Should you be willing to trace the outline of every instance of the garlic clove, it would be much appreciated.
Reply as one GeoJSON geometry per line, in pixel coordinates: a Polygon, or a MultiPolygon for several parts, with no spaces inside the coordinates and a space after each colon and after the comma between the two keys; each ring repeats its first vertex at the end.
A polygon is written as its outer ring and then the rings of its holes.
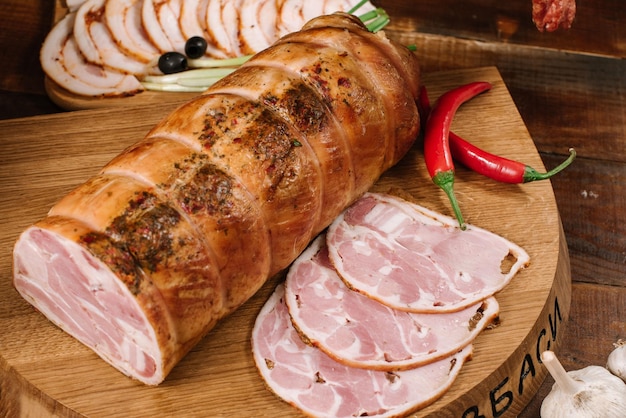
{"type": "Polygon", "coordinates": [[[551,391],[541,403],[541,418],[587,418],[626,418],[626,384],[602,366],[588,366],[579,370],[566,372],[552,351],[544,351],[540,357],[555,381],[551,391]]]}
{"type": "Polygon", "coordinates": [[[626,340],[620,339],[614,344],[615,347],[613,351],[609,354],[606,367],[611,373],[620,378],[626,383],[626,340]]]}

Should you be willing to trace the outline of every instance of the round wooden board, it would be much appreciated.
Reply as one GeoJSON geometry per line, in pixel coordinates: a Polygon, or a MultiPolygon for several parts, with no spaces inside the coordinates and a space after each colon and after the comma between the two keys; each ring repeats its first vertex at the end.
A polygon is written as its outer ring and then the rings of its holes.
{"type": "MultiPolygon", "coordinates": [[[[149,388],[122,375],[81,344],[52,325],[20,297],[12,286],[11,248],[21,230],[44,215],[50,206],[78,183],[84,181],[119,151],[142,137],[176,103],[165,101],[161,104],[125,106],[0,122],[1,197],[0,216],[5,222],[1,233],[0,272],[0,416],[117,416],[134,417],[175,416],[196,417],[300,416],[299,412],[270,393],[256,371],[250,351],[250,331],[258,311],[281,278],[272,278],[251,300],[226,319],[188,354],[161,385],[149,388]]],[[[547,372],[538,359],[541,350],[558,348],[570,308],[570,266],[552,187],[548,181],[518,185],[499,184],[459,167],[457,171],[456,193],[468,222],[500,234],[527,249],[532,261],[497,297],[501,305],[500,326],[483,332],[476,340],[473,359],[464,366],[456,382],[440,399],[412,416],[465,417],[516,416],[533,397],[547,372]]],[[[445,90],[470,81],[483,80],[493,82],[493,90],[461,107],[452,129],[486,149],[542,169],[543,164],[496,68],[481,68],[424,75],[432,101],[445,90]]],[[[422,205],[450,215],[447,197],[429,180],[418,143],[398,165],[385,174],[375,186],[374,191],[402,190],[422,205]]]]}

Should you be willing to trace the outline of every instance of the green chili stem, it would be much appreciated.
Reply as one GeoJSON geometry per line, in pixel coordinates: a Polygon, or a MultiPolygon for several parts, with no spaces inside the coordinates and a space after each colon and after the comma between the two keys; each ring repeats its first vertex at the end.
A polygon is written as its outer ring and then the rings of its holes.
{"type": "Polygon", "coordinates": [[[434,183],[442,189],[447,195],[452,207],[454,213],[459,224],[460,230],[466,230],[466,226],[464,220],[461,210],[455,195],[453,186],[454,184],[454,173],[453,169],[448,171],[441,171],[434,175],[432,179],[434,183]]]}
{"type": "Polygon", "coordinates": [[[526,166],[524,171],[523,178],[523,183],[540,180],[544,180],[549,178],[560,172],[569,166],[574,160],[576,156],[576,152],[574,148],[569,149],[570,154],[568,158],[559,165],[553,169],[545,173],[539,172],[530,166],[526,166]]]}

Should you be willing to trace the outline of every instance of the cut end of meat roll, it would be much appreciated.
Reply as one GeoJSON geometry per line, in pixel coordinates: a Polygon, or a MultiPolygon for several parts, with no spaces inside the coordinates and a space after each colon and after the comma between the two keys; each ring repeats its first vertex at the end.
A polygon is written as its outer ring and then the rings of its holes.
{"type": "Polygon", "coordinates": [[[115,158],[98,173],[57,202],[45,218],[24,232],[14,248],[14,284],[20,294],[53,322],[86,345],[119,370],[147,384],[159,384],[179,360],[223,318],[248,300],[272,275],[286,268],[343,210],[368,190],[383,172],[399,161],[417,138],[420,122],[416,104],[419,69],[417,59],[404,48],[369,30],[351,16],[341,13],[317,18],[301,33],[288,35],[205,92],[168,115],[142,139],[115,158]]]}
{"type": "MultiPolygon", "coordinates": [[[[20,294],[52,322],[93,350],[103,359],[123,373],[147,384],[154,385],[162,381],[167,372],[159,341],[167,339],[167,335],[157,335],[159,331],[152,326],[153,318],[165,313],[162,299],[157,292],[142,291],[142,298],[136,297],[140,287],[150,287],[139,278],[134,278],[135,288],[123,282],[104,261],[97,258],[80,243],[88,240],[89,230],[78,223],[67,220],[55,219],[44,224],[32,226],[24,232],[16,244],[14,255],[14,283],[20,294]],[[67,235],[83,232],[82,238],[70,239],[67,235]]],[[[116,258],[118,267],[122,268],[121,256],[116,258]]]]}

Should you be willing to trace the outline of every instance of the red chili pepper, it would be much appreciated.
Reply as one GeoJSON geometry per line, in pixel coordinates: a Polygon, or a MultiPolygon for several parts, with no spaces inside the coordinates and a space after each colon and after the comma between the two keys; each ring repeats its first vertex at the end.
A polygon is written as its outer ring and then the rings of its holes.
{"type": "MultiPolygon", "coordinates": [[[[478,173],[500,182],[518,184],[547,179],[558,173],[570,165],[577,155],[573,148],[569,149],[570,155],[563,163],[551,170],[545,173],[539,172],[534,168],[523,163],[492,154],[479,148],[452,132],[449,132],[449,145],[453,159],[459,162],[468,168],[478,173]]],[[[423,117],[428,117],[430,110],[430,105],[426,89],[423,86],[419,96],[419,104],[423,117]]]]}
{"type": "Polygon", "coordinates": [[[540,172],[532,167],[520,162],[495,155],[481,149],[466,141],[462,138],[450,133],[450,146],[454,159],[474,171],[497,181],[514,184],[525,183],[534,181],[547,179],[558,173],[570,165],[577,155],[573,148],[569,148],[570,156],[555,168],[545,173],[540,172]]]}
{"type": "Polygon", "coordinates": [[[461,229],[465,229],[464,220],[453,189],[454,179],[454,164],[449,142],[450,127],[454,116],[460,105],[481,93],[491,88],[491,84],[487,82],[474,82],[453,89],[443,94],[433,106],[427,119],[424,134],[424,151],[426,167],[434,183],[438,186],[447,194],[461,229]]]}

